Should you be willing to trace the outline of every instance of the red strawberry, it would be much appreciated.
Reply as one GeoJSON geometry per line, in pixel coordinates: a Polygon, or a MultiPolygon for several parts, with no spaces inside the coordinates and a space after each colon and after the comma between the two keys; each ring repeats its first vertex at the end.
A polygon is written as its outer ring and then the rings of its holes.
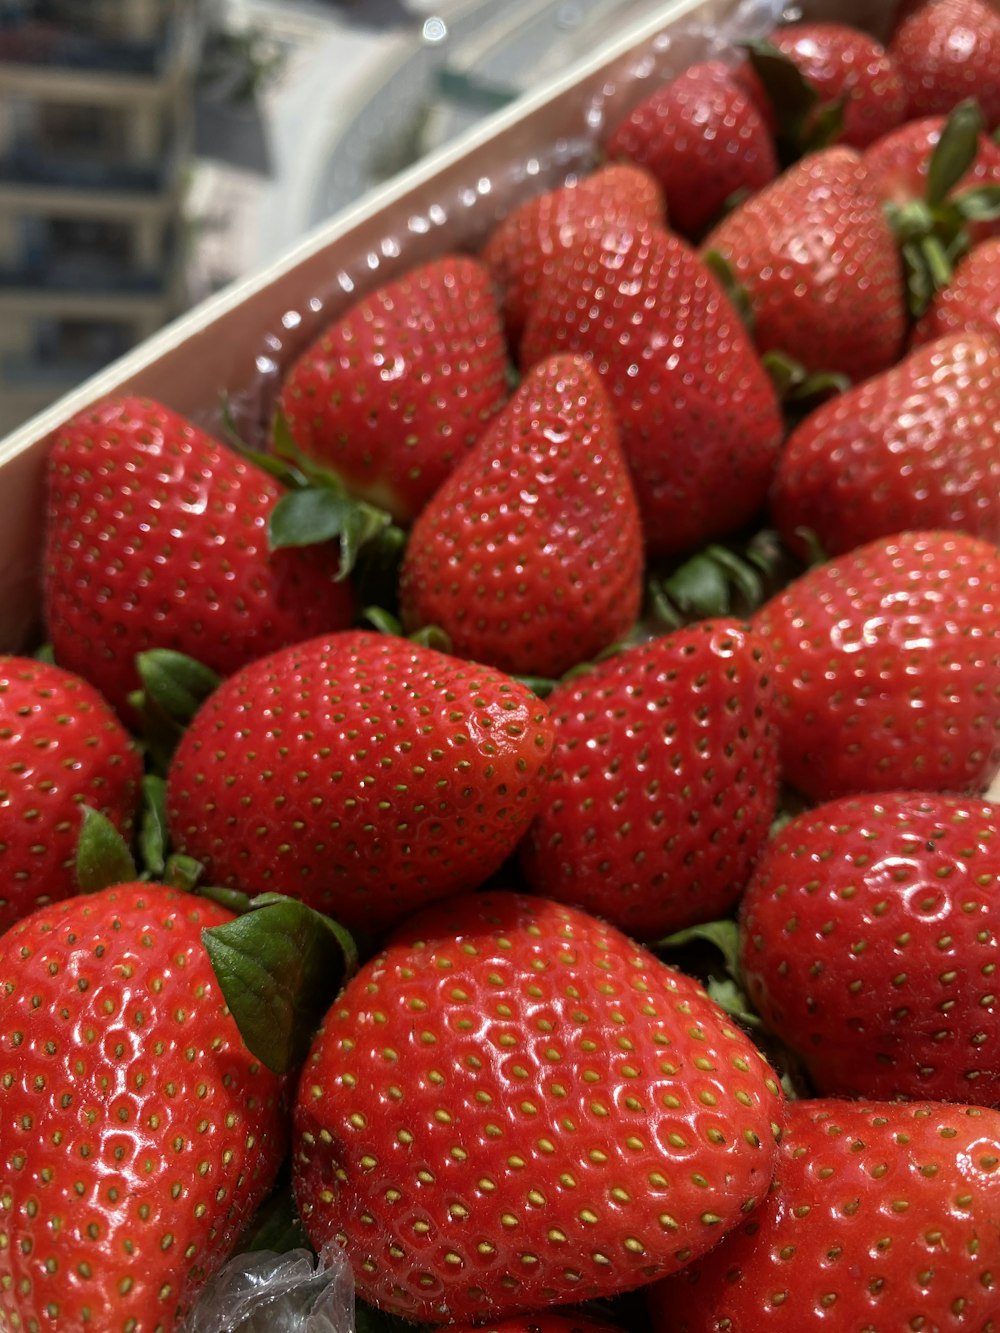
{"type": "MultiPolygon", "coordinates": [[[[797,22],[778,28],[769,37],[769,45],[793,63],[817,98],[801,129],[806,138],[816,130],[818,118],[842,107],[840,127],[823,144],[842,143],[861,150],[903,121],[906,107],[906,95],[900,75],[883,45],[868,33],[842,22],[797,22]]],[[[773,123],[782,119],[780,106],[775,108],[766,90],[749,63],[739,70],[738,77],[773,123]]]]}
{"type": "Polygon", "coordinates": [[[653,1281],[706,1251],[767,1193],[782,1102],[779,1085],[759,1053],[692,980],[670,969],[613,929],[578,911],[526,895],[486,893],[453,900],[415,916],[347,986],[326,1018],[303,1071],[295,1112],[294,1188],[302,1217],[314,1246],[336,1238],[346,1249],[364,1299],[417,1320],[479,1320],[612,1294],[653,1281]]]}
{"type": "Polygon", "coordinates": [[[637,938],[654,939],[680,928],[724,915],[742,892],[775,814],[778,772],[768,654],[762,640],[736,622],[704,622],[623,652],[555,689],[549,700],[557,732],[546,800],[522,847],[522,862],[531,885],[538,893],[585,907],[637,938]]]}
{"type": "Polygon", "coordinates": [[[774,144],[757,109],[723,63],[712,61],[693,65],[671,82],[646,97],[614,128],[605,145],[608,156],[638,163],[654,175],[666,194],[673,228],[689,236],[699,236],[718,217],[731,197],[742,192],[754,192],[773,179],[779,170],[774,144]]]}
{"type": "Polygon", "coordinates": [[[808,528],[828,555],[840,554],[873,539],[920,526],[958,529],[1000,544],[1000,342],[974,333],[949,335],[912,352],[895,367],[824,403],[793,430],[779,464],[771,499],[774,524],[790,548],[806,551],[805,542],[795,534],[808,528]]]}
{"type": "Polygon", "coordinates": [[[637,503],[606,394],[595,371],[579,358],[554,357],[537,365],[476,448],[448,478],[419,517],[411,533],[401,571],[400,600],[407,628],[436,623],[448,634],[454,652],[513,672],[556,676],[599,653],[631,627],[638,616],[642,594],[643,550],[637,503]]]}
{"type": "Polygon", "coordinates": [[[359,300],[296,360],[284,383],[279,403],[295,443],[312,460],[333,470],[351,492],[384,508],[403,524],[411,521],[506,400],[506,347],[487,269],[470,258],[447,256],[428,262],[359,300]]]}
{"type": "Polygon", "coordinates": [[[977,98],[988,128],[1000,125],[1000,14],[983,0],[929,0],[896,28],[888,49],[898,69],[907,92],[907,120],[947,112],[966,98],[977,98]]]}
{"type": "Polygon", "coordinates": [[[591,174],[528,200],[508,213],[489,236],[481,255],[500,293],[509,343],[517,348],[538,289],[560,254],[574,246],[578,233],[604,220],[654,224],[666,221],[662,191],[653,176],[645,169],[630,163],[609,163],[591,174]]]}
{"type": "MultiPolygon", "coordinates": [[[[882,203],[901,209],[927,198],[931,160],[947,123],[946,116],[925,117],[908,123],[888,134],[870,147],[863,156],[875,193],[882,203]]],[[[946,194],[946,201],[952,204],[970,191],[992,186],[1000,186],[1000,147],[981,131],[974,139],[979,148],[970,152],[971,164],[946,194]]],[[[1000,219],[959,219],[972,244],[1000,232],[1000,219]]]]}
{"type": "Polygon", "coordinates": [[[774,1188],[765,1204],[705,1258],[654,1288],[650,1303],[654,1333],[811,1333],[815,1331],[886,1333],[904,1330],[991,1330],[1000,1316],[995,1275],[1000,1214],[1000,1112],[931,1102],[909,1105],[809,1100],[789,1104],[774,1188]]]}
{"type": "Polygon", "coordinates": [[[757,359],[737,314],[714,276],[682,239],[658,229],[609,226],[583,235],[542,286],[522,344],[522,364],[528,367],[558,351],[582,354],[599,372],[619,422],[622,446],[635,483],[648,552],[658,555],[690,550],[753,519],[764,501],[781,440],[782,423],[773,385],[757,359]]]}
{"type": "Polygon", "coordinates": [[[107,399],[79,414],[56,433],[49,459],[46,551],[45,614],[57,661],[94,683],[120,711],[126,712],[128,694],[138,686],[134,655],[153,647],[172,648],[196,658],[220,674],[228,674],[251,659],[291,642],[352,622],[354,597],[348,584],[336,581],[340,558],[336,548],[268,551],[267,522],[283,490],[270,476],[164,406],[144,398],[107,399]]]}
{"type": "Polygon", "coordinates": [[[198,1288],[230,1252],[276,1176],[286,1138],[281,1080],[260,1067],[244,1047],[215,982],[200,931],[232,916],[217,905],[156,885],[134,883],[63,901],[17,923],[0,941],[0,1074],[4,1090],[0,1111],[0,1318],[3,1328],[100,1329],[102,1333],[166,1333],[175,1328],[198,1288]]]}
{"type": "Polygon", "coordinates": [[[207,881],[252,891],[271,890],[292,895],[354,927],[386,929],[421,904],[479,885],[506,860],[536,811],[553,736],[547,709],[529,690],[503,674],[397,638],[359,631],[315,639],[259,660],[228,680],[204,704],[175,751],[168,778],[168,815],[177,848],[204,863],[207,881]]]}
{"type": "Polygon", "coordinates": [[[4,784],[0,794],[4,823],[0,854],[0,934],[38,906],[76,894],[75,858],[84,804],[104,814],[127,839],[130,834],[138,802],[142,763],[138,750],[104,698],[84,680],[58,667],[24,657],[0,656],[0,761],[4,784]]]}
{"type": "Polygon", "coordinates": [[[793,818],[766,848],[741,903],[743,982],[756,1010],[804,1062],[817,1089],[824,1095],[923,1098],[1000,1105],[1000,1069],[994,1056],[1000,1039],[1000,1000],[995,993],[1000,954],[1000,819],[998,807],[961,797],[891,793],[839,799],[793,818]]]}
{"type": "Polygon", "coordinates": [[[978,245],[958,263],[950,284],[939,292],[913,331],[912,344],[918,346],[951,333],[964,332],[985,335],[1000,344],[1000,237],[995,237],[978,245]]]}
{"type": "Polygon", "coordinates": [[[901,790],[975,792],[985,790],[1000,763],[1000,552],[992,544],[957,533],[931,531],[882,538],[807,572],[757,612],[752,622],[770,643],[777,689],[782,771],[789,783],[815,801],[862,791],[901,790]]]}
{"type": "Polygon", "coordinates": [[[721,253],[751,298],[755,342],[760,352],[779,351],[791,355],[809,371],[841,373],[857,381],[890,366],[902,352],[907,326],[901,267],[893,235],[874,196],[870,175],[856,152],[839,146],[808,156],[729,215],[705,239],[703,250],[721,253]]]}

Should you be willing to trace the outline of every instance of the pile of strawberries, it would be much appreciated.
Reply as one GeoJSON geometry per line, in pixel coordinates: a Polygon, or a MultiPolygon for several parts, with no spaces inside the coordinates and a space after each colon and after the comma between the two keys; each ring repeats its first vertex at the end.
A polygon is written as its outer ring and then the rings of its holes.
{"type": "Polygon", "coordinates": [[[50,449],[42,600],[49,647],[0,662],[0,1327],[15,1333],[167,1333],[180,1327],[204,1283],[234,1250],[281,1243],[344,1247],[357,1281],[359,1331],[446,1325],[461,1333],[1000,1330],[1000,815],[984,796],[1000,765],[1000,11],[998,0],[903,0],[889,45],[839,24],[792,23],[730,66],[710,60],[656,89],[608,134],[594,171],[518,206],[473,255],[445,254],[357,301],[287,371],[266,453],[212,437],[162,404],[129,396],[98,402],[57,431],[50,449]]]}

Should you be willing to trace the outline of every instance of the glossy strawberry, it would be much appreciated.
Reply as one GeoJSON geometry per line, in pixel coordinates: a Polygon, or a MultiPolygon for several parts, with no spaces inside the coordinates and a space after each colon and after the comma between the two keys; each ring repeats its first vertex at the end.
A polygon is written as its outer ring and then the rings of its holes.
{"type": "Polygon", "coordinates": [[[715,277],[683,240],[660,229],[610,226],[582,236],[542,286],[522,342],[521,355],[525,369],[558,352],[582,354],[600,374],[620,426],[622,446],[635,483],[648,553],[667,554],[695,548],[750,521],[762,506],[780,445],[782,423],[773,386],[757,358],[736,312],[715,277]]]}
{"type": "Polygon", "coordinates": [[[453,472],[420,515],[410,535],[401,570],[400,597],[404,622],[408,629],[434,623],[446,632],[456,655],[492,664],[508,672],[556,676],[591,658],[628,631],[637,619],[642,595],[643,545],[637,503],[608,400],[597,373],[578,357],[554,357],[537,365],[473,452],[453,472]]]}
{"type": "Polygon", "coordinates": [[[125,397],[104,400],[77,415],[56,433],[49,456],[44,611],[58,663],[93,682],[119,711],[128,713],[127,694],[139,686],[133,658],[152,646],[185,652],[224,676],[261,654],[325,630],[345,628],[354,617],[354,596],[347,582],[338,582],[339,552],[333,547],[270,552],[266,524],[284,489],[271,477],[168,408],[147,398],[125,397]]]}
{"type": "Polygon", "coordinates": [[[0,809],[4,817],[0,845],[0,933],[38,906],[76,894],[75,858],[84,805],[104,814],[127,839],[130,835],[139,798],[142,763],[139,752],[108,703],[83,679],[58,667],[25,657],[1,656],[0,663],[0,809]]]}
{"type": "Polygon", "coordinates": [[[231,1251],[274,1180],[286,1139],[282,1083],[250,1057],[223,1002],[201,941],[201,928],[229,919],[231,914],[209,902],[151,884],[127,884],[43,908],[16,924],[0,941],[0,1077],[4,1086],[0,1121],[0,1325],[12,1329],[100,1330],[104,1333],[165,1333],[177,1327],[197,1288],[231,1251]]]}
{"type": "Polygon", "coordinates": [[[445,256],[426,263],[358,300],[296,360],[284,382],[279,402],[295,444],[312,460],[333,470],[351,492],[388,510],[399,523],[411,521],[465,452],[473,446],[506,397],[506,347],[487,269],[469,257],[445,256]]]}
{"type": "MultiPolygon", "coordinates": [[[[770,35],[768,44],[794,64],[817,99],[801,130],[806,139],[817,130],[817,118],[835,111],[839,124],[823,146],[838,142],[861,150],[904,121],[907,95],[893,59],[877,39],[857,27],[837,21],[805,21],[781,26],[770,35]]],[[[748,64],[739,70],[739,80],[755,94],[755,101],[768,115],[769,124],[782,119],[782,106],[774,108],[763,85],[748,64]]]]}
{"type": "Polygon", "coordinates": [[[907,92],[907,120],[946,112],[966,98],[977,98],[988,128],[1000,125],[1000,14],[983,0],[929,0],[896,28],[888,49],[897,66],[907,92]]]}
{"type": "Polygon", "coordinates": [[[890,366],[901,354],[907,329],[901,267],[894,237],[876,199],[870,175],[856,152],[842,146],[811,154],[734,211],[709,234],[702,249],[721,253],[750,297],[757,350],[785,352],[811,372],[836,372],[857,381],[890,366]]]}
{"type": "Polygon", "coordinates": [[[939,292],[913,331],[911,344],[919,346],[946,335],[956,333],[971,333],[988,336],[1000,346],[1000,236],[979,244],[957,264],[950,283],[939,292]]]}
{"type": "Polygon", "coordinates": [[[648,95],[614,127],[604,146],[609,158],[636,162],[654,175],[666,195],[672,228],[690,237],[698,237],[717,219],[732,196],[757,190],[777,176],[778,164],[773,141],[757,108],[720,60],[694,64],[665,86],[648,95]]]}
{"type": "Polygon", "coordinates": [[[536,892],[584,907],[637,938],[655,939],[688,925],[725,916],[744,888],[775,813],[778,777],[777,750],[768,654],[761,638],[736,622],[705,622],[629,649],[559,686],[548,699],[556,727],[556,743],[543,805],[522,848],[522,865],[536,892]]]}
{"type": "Polygon", "coordinates": [[[529,690],[502,673],[387,635],[356,631],[314,639],[260,660],[227,681],[206,702],[178,745],[168,776],[168,815],[176,846],[205,865],[205,881],[255,892],[271,890],[292,895],[354,927],[381,931],[426,902],[482,884],[508,857],[536,811],[553,736],[547,708],[529,690]]]}
{"type": "Polygon", "coordinates": [[[911,353],[895,366],[821,405],[791,433],[777,470],[770,507],[775,525],[788,545],[805,553],[807,544],[796,534],[808,529],[828,555],[837,555],[873,539],[923,525],[962,531],[1000,543],[1000,341],[970,333],[948,335],[911,353]]]}
{"type": "Polygon", "coordinates": [[[313,1245],[335,1238],[346,1247],[363,1298],[412,1319],[494,1319],[634,1288],[683,1265],[713,1245],[767,1193],[782,1102],[779,1086],[760,1054],[694,983],[591,916],[541,899],[496,891],[442,903],[407,922],[345,988],[324,1022],[303,1072],[296,1104],[293,1167],[296,1198],[313,1245]]]}
{"type": "Polygon", "coordinates": [[[889,793],[838,799],[798,816],[785,825],[765,849],[741,903],[743,983],[758,1014],[801,1058],[820,1094],[842,1096],[925,1098],[1000,1105],[1000,1072],[994,1054],[1000,1039],[1000,1004],[995,985],[1000,959],[1000,811],[985,802],[952,796],[889,793]]]}
{"type": "Polygon", "coordinates": [[[1000,1112],[931,1102],[909,1105],[809,1100],[789,1104],[774,1188],[763,1206],[705,1258],[655,1288],[650,1301],[654,1333],[799,1333],[832,1329],[865,1331],[991,1329],[1000,1317],[1000,1302],[995,1279],[1000,1210],[1000,1112]]]}
{"type": "Polygon", "coordinates": [[[931,530],[882,538],[808,571],[756,612],[752,623],[769,643],[777,691],[781,765],[787,781],[815,801],[866,791],[898,790],[977,792],[985,790],[1000,764],[1000,554],[993,544],[961,534],[931,530]]]}
{"type": "Polygon", "coordinates": [[[663,194],[652,173],[635,164],[610,162],[589,175],[536,196],[510,211],[491,233],[481,253],[481,261],[487,266],[498,289],[510,345],[516,350],[540,285],[562,253],[576,244],[578,235],[600,222],[664,223],[666,215],[663,194]]]}

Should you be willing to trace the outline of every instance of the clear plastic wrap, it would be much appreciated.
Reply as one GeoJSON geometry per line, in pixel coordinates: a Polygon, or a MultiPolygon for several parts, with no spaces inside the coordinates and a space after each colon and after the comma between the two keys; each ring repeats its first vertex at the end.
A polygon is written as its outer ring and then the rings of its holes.
{"type": "Polygon", "coordinates": [[[221,1268],[203,1291],[180,1333],[354,1333],[354,1282],[348,1262],[338,1247],[326,1247],[317,1261],[306,1249],[297,1249],[281,1254],[266,1250],[237,1255],[221,1268]]]}

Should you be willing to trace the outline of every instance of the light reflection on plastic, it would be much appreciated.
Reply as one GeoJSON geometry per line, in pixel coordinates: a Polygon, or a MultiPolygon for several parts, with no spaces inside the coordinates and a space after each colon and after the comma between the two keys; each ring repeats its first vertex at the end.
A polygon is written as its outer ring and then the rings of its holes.
{"type": "Polygon", "coordinates": [[[421,215],[414,215],[409,218],[407,226],[409,231],[415,234],[426,234],[430,228],[430,224],[427,218],[421,215]]]}
{"type": "Polygon", "coordinates": [[[301,322],[301,316],[299,312],[292,310],[288,310],[282,317],[282,324],[287,329],[292,329],[298,327],[301,322]]]}
{"type": "Polygon", "coordinates": [[[425,20],[422,31],[423,40],[427,43],[436,45],[447,39],[448,31],[445,21],[440,16],[433,16],[425,20]]]}
{"type": "Polygon", "coordinates": [[[343,291],[349,293],[354,291],[354,282],[346,272],[342,270],[337,273],[337,280],[339,285],[343,291]]]}
{"type": "Polygon", "coordinates": [[[256,359],[256,368],[261,375],[267,375],[276,374],[278,370],[277,364],[271,357],[259,356],[256,359]]]}

